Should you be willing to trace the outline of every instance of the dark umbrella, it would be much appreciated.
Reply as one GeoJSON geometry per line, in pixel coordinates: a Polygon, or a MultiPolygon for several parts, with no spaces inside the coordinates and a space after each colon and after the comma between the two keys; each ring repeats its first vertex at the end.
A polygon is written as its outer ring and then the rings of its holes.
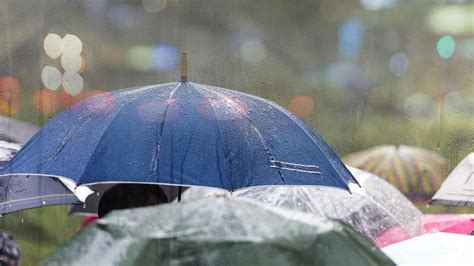
{"type": "Polygon", "coordinates": [[[17,143],[24,144],[35,134],[38,129],[35,125],[31,124],[11,118],[3,116],[0,116],[0,140],[17,143]]]}
{"type": "MultiPolygon", "coordinates": [[[[9,175],[0,177],[0,214],[5,214],[25,209],[43,206],[62,204],[79,204],[81,202],[74,193],[75,189],[69,189],[66,185],[55,178],[35,175],[9,175]]],[[[20,148],[19,144],[9,143],[4,141],[0,141],[0,167],[14,156],[14,155],[20,148]]],[[[83,188],[78,191],[84,190],[85,194],[81,193],[83,201],[88,193],[87,188],[83,188]]]]}
{"type": "Polygon", "coordinates": [[[422,214],[414,205],[395,188],[377,176],[355,168],[348,167],[351,172],[361,184],[361,188],[355,187],[350,194],[342,190],[330,187],[286,186],[257,187],[240,190],[231,194],[213,189],[191,188],[182,194],[182,201],[191,201],[204,196],[214,196],[223,194],[234,197],[252,199],[267,204],[287,209],[310,213],[316,216],[340,220],[348,224],[357,231],[373,241],[379,247],[416,236],[423,233],[422,214]]]}
{"type": "Polygon", "coordinates": [[[73,106],[50,121],[24,146],[6,167],[2,174],[38,174],[55,177],[75,185],[87,185],[103,183],[137,183],[217,187],[232,191],[245,187],[267,185],[315,185],[332,186],[347,189],[347,183],[356,181],[337,156],[318,134],[303,122],[281,107],[270,101],[251,95],[231,90],[188,82],[184,79],[180,82],[119,90],[89,98],[73,106]]]}
{"type": "Polygon", "coordinates": [[[348,227],[339,223],[301,213],[281,210],[246,201],[223,198],[207,198],[191,202],[164,204],[160,206],[116,211],[87,227],[43,261],[43,265],[61,264],[90,265],[346,265],[393,265],[390,260],[367,240],[348,227]]]}
{"type": "Polygon", "coordinates": [[[432,198],[432,203],[435,204],[450,205],[467,206],[474,207],[474,152],[471,153],[462,160],[449,175],[444,182],[441,187],[432,198]]]}

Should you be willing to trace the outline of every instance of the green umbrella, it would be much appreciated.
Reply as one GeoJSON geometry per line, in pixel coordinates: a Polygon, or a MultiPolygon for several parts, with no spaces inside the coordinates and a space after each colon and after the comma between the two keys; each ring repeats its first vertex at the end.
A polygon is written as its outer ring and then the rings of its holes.
{"type": "Polygon", "coordinates": [[[346,265],[372,265],[393,264],[386,256],[366,239],[345,225],[329,220],[317,218],[308,214],[279,209],[244,200],[222,198],[205,198],[190,202],[165,204],[160,206],[116,211],[86,228],[43,261],[43,265],[346,265]]]}
{"type": "Polygon", "coordinates": [[[400,190],[405,196],[414,201],[420,201],[424,202],[430,200],[432,196],[441,185],[444,179],[447,168],[445,161],[438,153],[417,147],[386,145],[384,146],[378,146],[351,154],[343,158],[346,164],[372,173],[384,179],[400,190]]]}

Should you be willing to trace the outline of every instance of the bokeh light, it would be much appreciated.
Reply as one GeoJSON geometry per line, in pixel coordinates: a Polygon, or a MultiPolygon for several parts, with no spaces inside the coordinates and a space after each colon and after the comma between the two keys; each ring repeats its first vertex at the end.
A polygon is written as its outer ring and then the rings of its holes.
{"type": "Polygon", "coordinates": [[[288,108],[288,110],[296,116],[300,118],[305,118],[312,114],[313,113],[315,104],[314,105],[314,100],[312,97],[303,95],[299,95],[294,97],[289,101],[288,108]]]}
{"type": "Polygon", "coordinates": [[[63,39],[64,45],[63,54],[66,54],[71,56],[75,55],[77,56],[81,54],[83,46],[82,42],[77,36],[70,34],[66,34],[63,39]]]}
{"type": "Polygon", "coordinates": [[[179,117],[180,111],[179,105],[175,99],[160,100],[154,99],[147,99],[138,104],[136,110],[138,117],[145,122],[153,124],[162,120],[166,109],[165,121],[169,122],[174,121],[179,117]]]}
{"type": "Polygon", "coordinates": [[[428,96],[419,92],[408,97],[405,101],[404,110],[407,117],[411,120],[429,120],[435,117],[436,111],[436,105],[434,101],[428,96]]]}
{"type": "Polygon", "coordinates": [[[168,71],[174,69],[178,63],[179,57],[178,50],[174,46],[167,44],[159,44],[152,48],[151,55],[151,63],[153,68],[157,70],[164,71],[168,71]]]}
{"type": "Polygon", "coordinates": [[[449,35],[445,35],[438,40],[436,48],[438,53],[442,58],[447,59],[451,57],[454,53],[455,49],[455,42],[453,38],[449,35]]]}
{"type": "Polygon", "coordinates": [[[339,26],[338,33],[338,43],[339,51],[342,56],[350,57],[354,57],[358,55],[364,41],[364,34],[365,28],[363,24],[358,18],[352,18],[345,21],[339,26]]]}
{"type": "Polygon", "coordinates": [[[11,76],[0,76],[0,98],[6,100],[13,100],[18,98],[19,96],[20,89],[20,85],[17,79],[11,76]]]}
{"type": "Polygon", "coordinates": [[[82,56],[78,54],[79,55],[68,53],[64,53],[61,57],[61,65],[66,72],[79,72],[83,64],[82,59],[83,61],[82,56]]]}
{"type": "Polygon", "coordinates": [[[461,5],[444,5],[433,8],[428,17],[427,21],[430,28],[434,33],[439,34],[451,34],[455,35],[460,34],[470,34],[474,33],[474,7],[472,7],[461,5]]]}
{"type": "Polygon", "coordinates": [[[54,92],[50,90],[44,89],[39,89],[34,93],[33,98],[33,104],[37,111],[42,114],[47,115],[55,113],[59,110],[61,103],[61,101],[58,95],[54,92]]]}
{"type": "Polygon", "coordinates": [[[62,90],[59,95],[61,103],[63,107],[64,108],[68,108],[77,103],[83,99],[83,95],[82,94],[76,95],[78,96],[73,96],[66,92],[67,91],[62,90]]]}
{"type": "Polygon", "coordinates": [[[144,8],[147,12],[154,13],[158,12],[162,10],[166,7],[167,3],[167,0],[142,0],[142,3],[144,8]]]}
{"type": "Polygon", "coordinates": [[[258,39],[252,39],[243,42],[240,47],[240,54],[243,60],[248,63],[257,63],[261,61],[265,58],[266,54],[266,49],[263,43],[258,39]]]}
{"type": "Polygon", "coordinates": [[[399,77],[403,75],[407,70],[408,66],[408,58],[406,54],[402,52],[397,52],[390,57],[389,64],[389,68],[391,72],[392,73],[396,76],[399,77]]]}
{"type": "Polygon", "coordinates": [[[128,49],[126,53],[127,62],[130,67],[136,70],[143,71],[149,71],[152,67],[152,47],[150,46],[133,46],[128,49]]]}
{"type": "Polygon", "coordinates": [[[374,11],[380,10],[385,8],[389,8],[393,6],[397,3],[397,0],[361,0],[359,1],[363,8],[367,10],[374,11]]]}
{"type": "Polygon", "coordinates": [[[43,45],[45,52],[50,58],[55,59],[59,57],[63,52],[64,48],[64,42],[62,38],[59,35],[50,33],[46,36],[44,40],[43,45]]]}
{"type": "Polygon", "coordinates": [[[44,86],[48,89],[52,90],[56,90],[61,86],[62,80],[62,75],[60,71],[57,68],[49,66],[45,66],[42,71],[41,76],[41,80],[44,86]]]}
{"type": "Polygon", "coordinates": [[[78,73],[74,72],[65,72],[63,76],[62,85],[63,83],[63,89],[69,94],[73,96],[75,96],[82,92],[84,86],[84,82],[82,78],[78,73]]]}
{"type": "Polygon", "coordinates": [[[13,116],[18,111],[20,104],[20,100],[17,98],[12,99],[8,100],[9,99],[0,98],[0,114],[7,116],[13,116]]]}

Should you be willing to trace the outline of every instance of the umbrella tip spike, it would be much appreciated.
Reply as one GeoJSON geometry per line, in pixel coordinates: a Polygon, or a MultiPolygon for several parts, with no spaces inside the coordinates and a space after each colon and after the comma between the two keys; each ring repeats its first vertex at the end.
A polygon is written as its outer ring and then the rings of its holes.
{"type": "Polygon", "coordinates": [[[182,52],[181,55],[181,82],[187,82],[187,52],[182,52]]]}

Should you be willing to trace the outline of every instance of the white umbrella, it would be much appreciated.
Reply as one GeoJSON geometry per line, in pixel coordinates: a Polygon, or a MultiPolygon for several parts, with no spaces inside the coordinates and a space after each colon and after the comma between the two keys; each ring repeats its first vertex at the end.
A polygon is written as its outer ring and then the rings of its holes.
{"type": "MultiPolygon", "coordinates": [[[[357,186],[351,187],[352,195],[344,190],[318,186],[293,186],[285,187],[281,186],[259,187],[244,189],[232,193],[232,197],[246,198],[288,209],[301,211],[328,218],[341,220],[350,225],[356,230],[372,240],[379,247],[415,236],[423,234],[421,212],[404,196],[395,188],[377,176],[355,168],[348,167],[349,171],[354,175],[363,188],[357,186]]],[[[230,196],[229,192],[193,187],[185,191],[182,195],[182,201],[190,201],[207,196],[230,196]]]]}
{"type": "Polygon", "coordinates": [[[446,233],[436,232],[438,233],[430,233],[384,247],[382,251],[387,255],[398,265],[474,265],[474,236],[469,235],[446,233]]]}
{"type": "Polygon", "coordinates": [[[432,198],[432,203],[436,204],[451,205],[469,206],[474,207],[474,152],[472,152],[461,161],[449,175],[443,183],[441,187],[432,198]]]}

